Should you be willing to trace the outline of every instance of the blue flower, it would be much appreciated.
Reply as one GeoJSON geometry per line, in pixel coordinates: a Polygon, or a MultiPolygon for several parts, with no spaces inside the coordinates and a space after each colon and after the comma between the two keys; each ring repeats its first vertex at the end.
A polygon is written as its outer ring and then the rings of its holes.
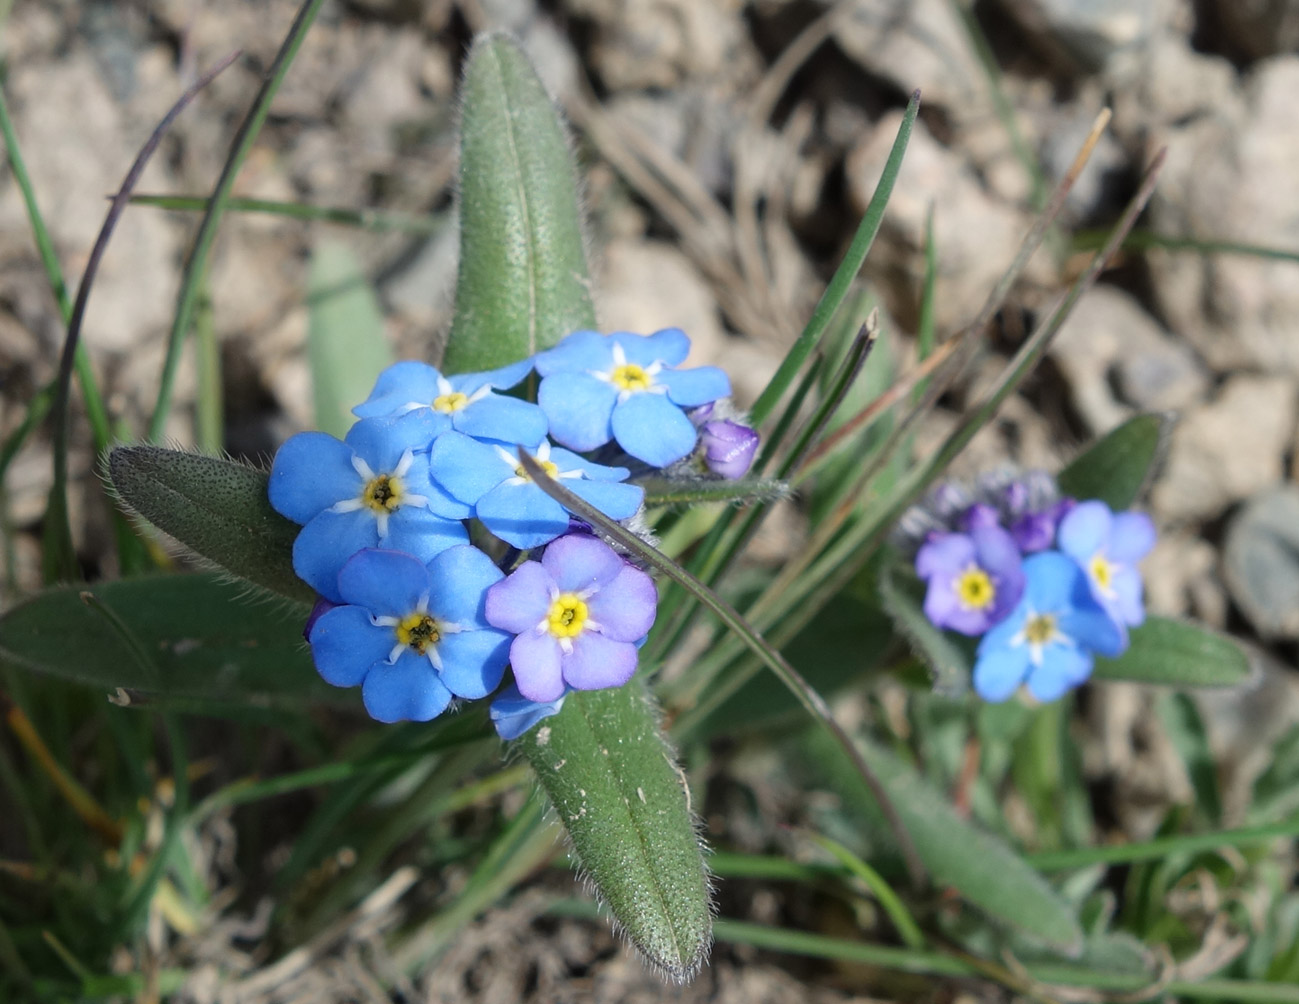
{"type": "MultiPolygon", "coordinates": [[[[495,536],[520,549],[538,547],[568,531],[569,517],[565,509],[534,483],[520,467],[514,447],[480,442],[454,431],[441,434],[434,442],[430,455],[431,478],[456,500],[473,507],[473,513],[495,536]]],[[[554,478],[563,481],[566,487],[616,521],[631,517],[643,502],[643,490],[637,486],[621,483],[630,473],[625,469],[599,466],[563,449],[553,449],[546,441],[536,450],[535,459],[554,478]]]]}
{"type": "Polygon", "coordinates": [[[1154,524],[1147,514],[1135,512],[1113,513],[1103,501],[1091,500],[1077,503],[1061,520],[1058,530],[1059,549],[1076,561],[1086,574],[1094,596],[1120,626],[1131,627],[1140,625],[1144,619],[1142,578],[1135,564],[1153,548],[1156,535],[1154,524]]]}
{"type": "Polygon", "coordinates": [[[917,553],[915,565],[917,574],[928,583],[923,611],[933,624],[969,635],[979,635],[1004,618],[1020,599],[1024,586],[1020,554],[1009,534],[997,525],[977,525],[968,532],[935,534],[917,553]]]}
{"type": "Polygon", "coordinates": [[[513,740],[524,734],[544,719],[559,713],[569,690],[553,701],[537,702],[523,696],[516,685],[511,683],[493,700],[489,708],[489,716],[502,740],[513,740]]]}
{"type": "Polygon", "coordinates": [[[1053,550],[1028,557],[1023,564],[1025,586],[1022,599],[1011,614],[987,633],[978,646],[973,681],[976,692],[986,701],[999,702],[1008,699],[1023,683],[1038,701],[1053,701],[1088,678],[1092,670],[1094,654],[1116,656],[1127,644],[1122,632],[1093,597],[1086,578],[1074,560],[1053,550]]]}
{"type": "Polygon", "coordinates": [[[637,663],[637,642],[647,634],[656,616],[657,593],[649,575],[631,565],[600,540],[582,535],[569,535],[547,546],[540,562],[527,560],[487,593],[486,616],[489,623],[516,635],[510,647],[510,661],[518,690],[528,700],[543,703],[559,700],[567,689],[588,690],[622,685],[634,674],[637,663]]]}
{"type": "Polygon", "coordinates": [[[408,430],[377,418],[356,422],[343,441],[321,432],[305,432],[289,438],[276,454],[269,481],[269,501],[278,512],[303,526],[293,545],[294,572],[325,598],[340,603],[337,576],[344,563],[359,550],[379,546],[408,553],[425,562],[449,547],[469,541],[466,529],[458,520],[469,516],[469,509],[430,484],[427,455],[419,452],[421,445],[408,430]]]}
{"type": "Polygon", "coordinates": [[[690,340],[679,328],[666,328],[646,337],[619,331],[607,336],[588,330],[574,332],[535,359],[536,370],[542,378],[537,399],[550,424],[550,435],[559,443],[577,451],[590,451],[614,440],[630,455],[654,467],[664,467],[688,455],[695,448],[697,431],[683,409],[704,405],[730,394],[730,381],[720,368],[708,366],[682,370],[675,369],[688,355],[690,340]]]}
{"type": "Polygon", "coordinates": [[[419,361],[401,361],[381,372],[369,397],[352,411],[360,418],[394,418],[419,430],[413,433],[427,444],[438,434],[451,428],[476,438],[535,445],[546,435],[547,423],[544,413],[533,403],[493,393],[494,387],[507,387],[519,381],[532,366],[529,360],[498,371],[445,376],[433,367],[419,361]]]}
{"type": "Polygon", "coordinates": [[[348,560],[337,577],[342,603],[322,614],[313,625],[308,638],[317,670],[326,681],[341,688],[361,685],[365,707],[372,717],[382,722],[431,720],[443,711],[454,697],[482,698],[499,686],[508,658],[510,637],[485,621],[485,593],[504,576],[483,552],[464,544],[443,551],[427,564],[401,552],[365,549],[348,560]]]}

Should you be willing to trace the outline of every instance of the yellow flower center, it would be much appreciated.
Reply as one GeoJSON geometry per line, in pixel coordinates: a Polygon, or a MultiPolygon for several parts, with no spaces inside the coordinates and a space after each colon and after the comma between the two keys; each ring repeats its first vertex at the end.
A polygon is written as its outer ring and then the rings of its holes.
{"type": "Polygon", "coordinates": [[[615,368],[611,377],[613,384],[621,390],[630,391],[641,391],[648,390],[652,385],[652,379],[649,373],[639,365],[627,363],[615,368]]]}
{"type": "Polygon", "coordinates": [[[1102,554],[1097,554],[1090,561],[1090,571],[1093,579],[1102,592],[1106,592],[1110,590],[1114,572],[1114,567],[1102,554]]]}
{"type": "Polygon", "coordinates": [[[452,413],[461,410],[469,404],[469,396],[459,391],[442,394],[433,400],[432,405],[433,410],[446,414],[452,413]]]}
{"type": "Polygon", "coordinates": [[[990,576],[982,569],[973,566],[963,571],[956,581],[955,590],[959,601],[964,607],[972,609],[985,609],[994,602],[996,595],[996,588],[990,576]]]}
{"type": "Polygon", "coordinates": [[[582,632],[589,617],[588,605],[574,593],[564,593],[557,597],[552,603],[548,613],[547,626],[551,635],[557,638],[574,638],[582,632]]]}
{"type": "MultiPolygon", "coordinates": [[[[548,460],[542,460],[535,457],[533,458],[548,476],[553,479],[557,477],[559,473],[559,468],[555,462],[548,460]]],[[[531,481],[531,479],[529,475],[522,465],[515,466],[515,476],[531,481]]]]}
{"type": "Polygon", "coordinates": [[[1057,634],[1056,616],[1049,614],[1038,614],[1031,617],[1026,621],[1023,631],[1025,640],[1031,645],[1044,645],[1052,641],[1057,634]]]}
{"type": "Polygon", "coordinates": [[[402,504],[403,488],[400,478],[384,474],[375,477],[366,484],[360,499],[366,507],[377,513],[394,511],[402,504]]]}
{"type": "Polygon", "coordinates": [[[437,623],[429,614],[416,612],[408,615],[397,623],[395,629],[396,637],[401,644],[409,647],[422,656],[430,646],[436,645],[442,636],[437,623]]]}

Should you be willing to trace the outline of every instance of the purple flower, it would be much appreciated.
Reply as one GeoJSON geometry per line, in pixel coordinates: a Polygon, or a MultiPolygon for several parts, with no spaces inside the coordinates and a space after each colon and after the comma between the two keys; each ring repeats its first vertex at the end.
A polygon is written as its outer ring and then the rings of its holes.
{"type": "Polygon", "coordinates": [[[918,575],[928,583],[923,611],[933,624],[971,636],[981,634],[1008,614],[1018,602],[1023,591],[1024,581],[1019,552],[1009,534],[998,526],[979,526],[967,534],[951,533],[934,535],[918,552],[915,566],[918,575]]]}
{"type": "Polygon", "coordinates": [[[497,371],[445,376],[433,367],[421,362],[408,360],[396,363],[382,372],[367,400],[352,410],[360,418],[382,417],[395,419],[417,431],[411,433],[427,446],[438,434],[453,428],[473,437],[535,446],[546,434],[547,422],[544,414],[537,406],[526,401],[493,393],[493,388],[513,386],[532,368],[529,360],[497,371]]]}
{"type": "MultiPolygon", "coordinates": [[[[481,442],[454,431],[444,433],[435,440],[429,457],[432,480],[458,501],[472,508],[473,513],[495,536],[520,549],[537,547],[567,532],[570,518],[565,509],[531,480],[521,468],[513,447],[481,442]]],[[[567,450],[551,448],[550,442],[543,442],[534,454],[539,464],[572,491],[616,521],[632,517],[643,501],[643,488],[622,483],[629,473],[625,468],[612,468],[592,463],[567,450]]]]}
{"type": "Polygon", "coordinates": [[[453,697],[482,698],[498,687],[508,658],[509,636],[485,621],[485,592],[504,577],[485,553],[464,544],[443,551],[426,565],[404,553],[376,549],[364,550],[352,557],[337,575],[342,604],[322,613],[314,622],[308,638],[317,670],[326,681],[341,688],[361,685],[365,708],[376,721],[391,722],[403,720],[428,721],[444,711],[453,697]]]}
{"type": "Polygon", "coordinates": [[[269,481],[269,500],[277,512],[304,526],[293,546],[293,563],[296,574],[328,600],[341,602],[336,578],[345,562],[360,550],[379,546],[408,553],[425,562],[445,549],[468,541],[468,534],[460,519],[470,516],[470,509],[430,484],[428,459],[408,430],[381,419],[358,420],[342,442],[323,432],[305,432],[289,438],[276,454],[269,481]]]}
{"type": "Polygon", "coordinates": [[[1095,654],[1115,657],[1127,644],[1120,629],[1093,598],[1085,576],[1073,560],[1059,552],[1051,551],[1028,557],[1023,564],[1025,585],[1021,601],[1006,619],[991,629],[980,642],[973,674],[974,689],[985,701],[1004,702],[1025,682],[1032,696],[1040,701],[1055,700],[1084,681],[1091,673],[1095,654]]]}
{"type": "Polygon", "coordinates": [[[528,560],[487,593],[486,614],[488,623],[517,635],[510,646],[510,660],[519,692],[530,701],[545,703],[560,700],[566,689],[587,690],[623,685],[634,674],[637,663],[637,642],[647,634],[655,619],[657,596],[652,580],[595,537],[564,536],[548,545],[540,562],[528,560]]]}
{"type": "Polygon", "coordinates": [[[715,366],[675,369],[688,355],[690,339],[678,328],[666,328],[646,337],[620,331],[607,336],[586,329],[575,332],[535,358],[536,372],[542,377],[537,399],[550,424],[550,434],[556,441],[576,451],[592,451],[613,439],[630,455],[654,467],[664,467],[690,454],[696,446],[696,429],[683,410],[696,407],[729,395],[731,386],[725,373],[715,366]]]}
{"type": "Polygon", "coordinates": [[[700,429],[700,444],[703,450],[704,462],[709,469],[723,478],[734,480],[742,478],[751,467],[759,440],[759,434],[750,427],[728,419],[717,419],[704,422],[700,429]]]}
{"type": "Polygon", "coordinates": [[[512,683],[505,687],[489,706],[489,716],[501,739],[512,740],[524,734],[544,719],[559,713],[562,708],[568,689],[556,700],[545,702],[537,702],[523,696],[516,685],[512,683]]]}
{"type": "Polygon", "coordinates": [[[1076,561],[1087,576],[1093,595],[1120,626],[1133,627],[1141,624],[1144,619],[1142,579],[1136,565],[1153,547],[1156,535],[1153,521],[1146,514],[1135,512],[1113,513],[1103,501],[1089,500],[1076,504],[1061,521],[1058,531],[1059,549],[1076,561]]]}

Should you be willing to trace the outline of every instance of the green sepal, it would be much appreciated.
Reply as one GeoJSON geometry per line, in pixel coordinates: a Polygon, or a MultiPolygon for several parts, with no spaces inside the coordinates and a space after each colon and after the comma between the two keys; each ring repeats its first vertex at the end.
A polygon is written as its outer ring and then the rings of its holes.
{"type": "Polygon", "coordinates": [[[107,461],[110,482],[124,506],[194,552],[232,575],[307,605],[315,601],[315,593],[294,574],[291,547],[300,528],[271,508],[267,493],[268,473],[234,461],[146,445],[113,448],[107,461]]]}
{"type": "Polygon", "coordinates": [[[1133,417],[1092,444],[1060,472],[1056,480],[1065,495],[1082,500],[1099,499],[1115,511],[1126,510],[1134,504],[1148,485],[1165,451],[1173,422],[1167,414],[1144,414],[1133,417]]]}
{"type": "Polygon", "coordinates": [[[758,478],[746,479],[678,478],[651,476],[637,479],[633,482],[645,490],[645,506],[689,506],[713,503],[751,504],[772,502],[788,497],[790,489],[788,484],[777,479],[758,478]]]}
{"type": "Polygon", "coordinates": [[[511,38],[490,34],[476,41],[468,56],[462,86],[460,193],[460,254],[454,320],[441,365],[448,374],[493,369],[535,354],[574,330],[595,327],[581,227],[577,182],[569,142],[557,111],[525,55],[511,38]]]}
{"type": "Polygon", "coordinates": [[[1231,686],[1244,682],[1251,674],[1249,659],[1239,645],[1230,638],[1197,625],[1162,617],[1148,617],[1143,624],[1130,631],[1130,646],[1117,658],[1096,658],[1093,674],[1094,678],[1174,686],[1231,686]]]}
{"type": "Polygon", "coordinates": [[[915,576],[903,571],[894,560],[882,567],[879,590],[882,604],[896,630],[908,641],[913,652],[930,670],[933,690],[941,694],[958,697],[969,690],[974,646],[971,639],[962,639],[934,625],[923,612],[923,586],[915,576]]]}
{"type": "Polygon", "coordinates": [[[712,938],[709,878],[689,807],[686,781],[660,731],[657,714],[639,677],[620,688],[569,693],[559,715],[546,719],[516,742],[530,763],[568,833],[583,871],[592,881],[622,929],[647,960],[678,983],[691,979],[707,957],[712,938]]]}
{"type": "Polygon", "coordinates": [[[48,590],[10,609],[0,620],[0,662],[111,692],[123,687],[126,701],[145,700],[201,710],[203,705],[297,707],[309,702],[348,700],[346,692],[329,686],[315,673],[301,635],[303,608],[249,596],[247,587],[209,574],[169,574],[142,577],[80,588],[64,587],[48,590]]]}
{"type": "Polygon", "coordinates": [[[350,409],[366,398],[380,372],[393,361],[385,335],[383,318],[378,301],[351,247],[338,241],[324,241],[313,249],[308,278],[308,357],[311,364],[316,428],[341,439],[355,421],[350,409]]]}

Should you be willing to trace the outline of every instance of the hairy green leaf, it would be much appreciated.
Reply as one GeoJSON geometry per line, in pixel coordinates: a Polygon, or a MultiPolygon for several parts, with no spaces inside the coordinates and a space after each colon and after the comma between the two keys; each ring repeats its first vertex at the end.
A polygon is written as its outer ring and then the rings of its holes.
{"type": "Polygon", "coordinates": [[[1250,661],[1236,642],[1227,637],[1200,626],[1161,617],[1148,617],[1144,623],[1130,632],[1130,647],[1115,659],[1097,658],[1093,674],[1095,678],[1177,686],[1231,686],[1245,681],[1250,675],[1250,661]]]}
{"type": "Polygon", "coordinates": [[[1144,414],[1133,417],[1092,444],[1058,474],[1058,483],[1066,495],[1081,499],[1100,499],[1116,511],[1127,509],[1136,502],[1149,482],[1164,451],[1172,423],[1171,416],[1159,414],[1144,414]]]}
{"type": "Polygon", "coordinates": [[[711,914],[708,876],[689,809],[686,782],[660,732],[655,711],[639,678],[619,688],[570,693],[560,714],[544,721],[517,742],[532,766],[570,836],[582,868],[592,880],[626,934],[647,959],[676,982],[690,980],[704,962],[711,944],[711,914]]]}
{"type": "Polygon", "coordinates": [[[293,571],[291,553],[298,526],[273,510],[267,497],[267,473],[233,461],[152,446],[115,447],[108,458],[109,480],[125,506],[197,554],[235,576],[302,603],[314,603],[314,593],[293,571]]]}
{"type": "Polygon", "coordinates": [[[525,55],[509,37],[489,34],[476,42],[468,55],[462,87],[460,190],[460,258],[454,318],[442,366],[449,373],[491,369],[529,356],[552,345],[571,331],[596,325],[582,238],[577,183],[569,145],[560,117],[525,55]]]}
{"type": "Polygon", "coordinates": [[[312,371],[316,427],[341,439],[355,420],[350,409],[365,399],[378,375],[393,359],[385,337],[383,319],[379,304],[350,246],[336,241],[321,242],[313,251],[308,280],[309,325],[308,332],[308,353],[312,371]]]}

